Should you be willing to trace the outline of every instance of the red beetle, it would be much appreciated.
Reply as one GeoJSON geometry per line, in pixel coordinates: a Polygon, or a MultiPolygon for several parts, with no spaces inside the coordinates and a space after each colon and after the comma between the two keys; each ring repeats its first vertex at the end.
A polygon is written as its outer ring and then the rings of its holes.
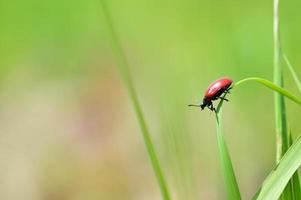
{"type": "Polygon", "coordinates": [[[220,99],[227,101],[229,100],[220,96],[224,93],[230,93],[229,90],[233,87],[229,87],[231,86],[233,82],[230,78],[224,77],[223,77],[216,80],[212,83],[209,86],[204,95],[203,102],[201,105],[194,105],[190,104],[189,106],[192,106],[201,107],[202,111],[205,107],[208,107],[210,110],[215,111],[215,109],[213,106],[213,105],[212,101],[220,99]]]}

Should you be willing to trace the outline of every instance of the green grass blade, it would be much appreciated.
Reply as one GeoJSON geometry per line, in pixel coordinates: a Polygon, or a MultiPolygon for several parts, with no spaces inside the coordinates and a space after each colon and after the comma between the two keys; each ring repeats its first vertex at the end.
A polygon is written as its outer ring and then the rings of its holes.
{"type": "MultiPolygon", "coordinates": [[[[299,178],[298,171],[296,171],[293,176],[289,183],[290,185],[291,183],[291,187],[292,191],[291,190],[292,195],[292,199],[295,200],[300,200],[301,198],[301,191],[300,182],[299,178]]],[[[290,129],[289,136],[289,145],[290,147],[293,143],[291,130],[290,129]]]]}
{"type": "Polygon", "coordinates": [[[262,188],[260,187],[259,189],[254,195],[251,199],[253,200],[257,200],[258,197],[260,193],[262,188]]]}
{"type": "Polygon", "coordinates": [[[234,86],[236,87],[242,84],[243,83],[251,81],[259,83],[271,89],[280,94],[281,94],[294,102],[300,105],[301,105],[301,99],[292,94],[287,90],[283,88],[278,86],[271,82],[265,79],[256,77],[248,77],[250,78],[246,78],[237,82],[236,82],[234,86]]]}
{"type": "Polygon", "coordinates": [[[298,138],[294,143],[288,150],[281,159],[278,164],[273,170],[263,183],[257,198],[255,199],[260,200],[275,200],[279,198],[282,192],[287,184],[301,164],[301,137],[298,137],[298,138]]]}
{"type": "MultiPolygon", "coordinates": [[[[235,85],[236,87],[245,82],[252,81],[258,82],[259,83],[279,93],[293,101],[298,104],[301,105],[301,100],[297,97],[281,87],[280,87],[269,81],[264,79],[255,77],[250,77],[252,78],[247,78],[237,82],[235,85]]],[[[284,192],[282,196],[281,195],[281,199],[301,199],[299,198],[300,192],[300,187],[299,178],[297,172],[293,175],[293,176],[291,181],[289,183],[285,189],[286,190],[282,189],[282,191],[280,193],[284,190],[284,192]]],[[[284,140],[286,140],[286,147],[288,148],[290,144],[289,145],[289,141],[285,138],[284,140]]]]}
{"type": "Polygon", "coordinates": [[[171,199],[163,172],[160,165],[156,152],[147,127],[141,107],[131,78],[127,61],[126,57],[122,49],[121,44],[117,35],[114,28],[108,9],[104,0],[100,0],[101,5],[106,24],[106,26],[112,47],[116,58],[117,64],[118,69],[122,77],[125,86],[132,102],[133,107],[139,123],[145,144],[151,163],[159,184],[162,196],[164,200],[168,200],[171,199]]]}
{"type": "MultiPolygon", "coordinates": [[[[285,100],[283,95],[279,93],[274,93],[275,111],[275,116],[276,138],[276,162],[278,163],[281,158],[287,150],[289,146],[288,137],[286,110],[285,100]]],[[[279,22],[279,0],[273,0],[273,29],[274,51],[274,84],[284,88],[283,69],[281,61],[281,48],[279,22]]],[[[291,184],[288,184],[283,193],[281,197],[282,200],[288,200],[292,199],[292,195],[291,190],[292,192],[291,184]]]]}
{"type": "MultiPolygon", "coordinates": [[[[237,82],[234,86],[237,86],[247,81],[255,81],[285,96],[296,103],[300,105],[301,101],[300,99],[281,87],[278,86],[267,80],[260,78],[254,77],[250,77],[252,78],[247,78],[237,82]]],[[[298,180],[296,174],[291,181],[289,183],[285,189],[283,194],[280,199],[294,199],[294,196],[298,196],[298,194],[295,194],[294,190],[299,189],[297,190],[301,190],[298,187],[298,180]]],[[[281,126],[283,130],[282,130],[284,134],[282,135],[278,134],[278,141],[282,141],[281,150],[282,154],[281,155],[285,153],[290,145],[288,139],[288,137],[286,133],[286,122],[284,123],[281,122],[280,128],[281,126]]],[[[283,120],[286,118],[282,118],[283,120]]]]}
{"type": "Polygon", "coordinates": [[[296,73],[293,67],[289,61],[286,55],[283,54],[283,58],[286,64],[289,69],[289,70],[291,73],[295,83],[300,93],[301,91],[301,82],[296,73]]]}
{"type": "Polygon", "coordinates": [[[298,172],[297,170],[293,175],[292,179],[290,181],[291,186],[292,190],[291,192],[292,194],[292,199],[295,200],[300,200],[301,198],[300,182],[298,172]]]}
{"type": "MultiPolygon", "coordinates": [[[[275,93],[275,123],[277,135],[276,139],[277,155],[276,161],[278,162],[282,156],[286,151],[288,147],[288,134],[287,129],[286,110],[284,98],[280,93],[275,93]]],[[[281,46],[279,32],[280,32],[279,27],[279,0],[274,0],[273,3],[273,28],[274,50],[274,84],[280,87],[283,87],[284,83],[283,82],[283,69],[281,63],[281,46]]]]}
{"type": "Polygon", "coordinates": [[[221,120],[221,115],[222,111],[221,108],[223,101],[221,101],[217,107],[216,116],[217,134],[218,150],[220,158],[222,172],[226,189],[227,196],[229,200],[240,200],[241,198],[240,193],[236,179],[233,168],[231,160],[227,146],[223,136],[221,120]]]}

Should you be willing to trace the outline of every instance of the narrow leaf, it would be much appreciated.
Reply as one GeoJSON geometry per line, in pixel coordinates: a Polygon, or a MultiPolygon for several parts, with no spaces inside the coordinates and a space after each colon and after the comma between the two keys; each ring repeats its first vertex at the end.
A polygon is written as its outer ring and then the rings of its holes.
{"type": "Polygon", "coordinates": [[[298,137],[294,144],[287,151],[279,162],[279,163],[273,170],[263,183],[257,198],[255,199],[260,200],[275,200],[279,198],[282,192],[289,181],[298,168],[301,164],[301,137],[298,137]]]}
{"type": "Polygon", "coordinates": [[[292,94],[287,90],[283,88],[278,86],[271,82],[265,79],[256,77],[248,77],[250,78],[246,78],[237,82],[236,81],[235,87],[236,87],[245,82],[254,81],[263,85],[283,95],[294,102],[300,105],[301,105],[301,99],[292,94]]]}
{"type": "Polygon", "coordinates": [[[221,100],[217,108],[216,113],[216,114],[217,136],[218,148],[221,165],[222,172],[226,189],[227,196],[229,200],[240,200],[241,198],[240,193],[236,179],[233,168],[231,160],[227,146],[223,136],[221,120],[221,115],[222,111],[221,108],[223,101],[224,100],[221,100]]]}
{"type": "Polygon", "coordinates": [[[292,179],[290,181],[291,187],[292,185],[292,190],[291,192],[293,196],[292,197],[293,200],[300,200],[301,198],[300,182],[298,172],[297,170],[293,175],[292,179]]]}
{"type": "Polygon", "coordinates": [[[120,43],[120,40],[116,32],[108,9],[105,0],[100,0],[106,27],[111,44],[117,63],[117,67],[121,75],[123,82],[131,100],[141,131],[146,149],[149,157],[159,185],[163,199],[167,200],[171,199],[170,196],[165,178],[157,155],[147,126],[137,94],[130,74],[129,69],[128,63],[124,52],[120,43]]]}
{"type": "Polygon", "coordinates": [[[289,70],[291,73],[297,87],[300,93],[301,91],[301,82],[296,73],[293,67],[289,61],[286,55],[283,54],[283,58],[286,64],[289,69],[289,70]]]}
{"type": "MultiPolygon", "coordinates": [[[[274,96],[275,119],[276,137],[276,162],[278,163],[289,147],[288,142],[288,132],[287,125],[286,108],[284,96],[279,93],[275,93],[274,96]]],[[[284,87],[283,68],[281,61],[281,42],[280,37],[279,6],[279,0],[273,0],[273,30],[274,64],[273,68],[274,72],[273,76],[274,84],[280,87],[284,87]]],[[[291,194],[292,189],[291,184],[288,184],[283,193],[281,197],[282,200],[292,200],[292,192],[291,194]]]]}
{"type": "MultiPolygon", "coordinates": [[[[301,193],[300,182],[299,178],[298,171],[296,171],[293,176],[289,183],[290,185],[291,183],[292,192],[291,190],[292,196],[292,200],[300,200],[301,198],[301,193]]],[[[289,136],[289,146],[291,146],[293,142],[292,137],[291,131],[290,129],[289,136]]]]}

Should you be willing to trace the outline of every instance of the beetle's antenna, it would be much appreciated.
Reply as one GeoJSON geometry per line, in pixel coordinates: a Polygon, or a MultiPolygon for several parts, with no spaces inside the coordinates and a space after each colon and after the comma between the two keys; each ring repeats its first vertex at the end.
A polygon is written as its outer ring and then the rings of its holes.
{"type": "Polygon", "coordinates": [[[188,106],[201,107],[200,105],[189,104],[188,106]]]}

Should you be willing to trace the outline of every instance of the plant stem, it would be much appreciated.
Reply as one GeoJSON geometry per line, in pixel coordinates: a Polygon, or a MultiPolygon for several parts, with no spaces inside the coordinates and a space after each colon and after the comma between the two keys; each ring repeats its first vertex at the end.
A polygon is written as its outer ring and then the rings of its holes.
{"type": "MultiPolygon", "coordinates": [[[[286,109],[283,95],[279,94],[280,93],[275,93],[275,120],[277,135],[277,145],[276,143],[277,151],[276,162],[278,163],[281,158],[288,148],[287,124],[286,115],[286,109]]],[[[279,86],[283,88],[283,71],[281,63],[281,51],[279,29],[279,0],[274,0],[274,27],[273,31],[274,35],[274,83],[279,86]]]]}
{"type": "Polygon", "coordinates": [[[301,94],[301,82],[298,77],[293,67],[289,61],[286,55],[284,54],[282,54],[284,60],[286,64],[289,69],[289,72],[290,70],[292,76],[299,91],[301,94]]]}
{"type": "Polygon", "coordinates": [[[265,79],[257,77],[249,77],[247,78],[246,78],[236,82],[233,86],[233,88],[235,88],[239,86],[243,83],[250,82],[256,82],[261,84],[268,88],[273,90],[281,95],[282,95],[286,97],[296,103],[300,105],[301,105],[301,99],[294,95],[292,93],[285,89],[265,79]]]}
{"type": "Polygon", "coordinates": [[[140,126],[144,141],[152,166],[159,184],[162,196],[164,200],[171,200],[170,195],[167,186],[166,181],[157,156],[149,131],[147,127],[141,107],[132,80],[129,70],[129,68],[126,57],[124,53],[119,39],[115,31],[108,9],[106,5],[105,0],[100,0],[104,16],[106,22],[107,30],[109,33],[110,40],[115,56],[116,56],[117,66],[129,95],[137,118],[140,126]]]}
{"type": "MultiPolygon", "coordinates": [[[[287,127],[286,109],[285,104],[284,96],[278,93],[275,93],[275,114],[276,136],[276,163],[278,164],[281,158],[289,148],[288,132],[287,127]]],[[[279,24],[279,0],[274,0],[274,13],[273,18],[274,26],[273,24],[274,42],[274,83],[282,88],[284,84],[283,81],[283,71],[281,63],[281,49],[279,24]]],[[[292,181],[290,181],[281,195],[281,199],[292,199],[292,181]]]]}
{"type": "MultiPolygon", "coordinates": [[[[221,120],[223,100],[221,100],[218,105],[215,112],[216,120],[217,132],[216,130],[217,137],[218,149],[221,167],[221,169],[226,190],[227,195],[227,199],[236,200],[241,200],[241,197],[237,181],[235,175],[230,156],[228,148],[225,141],[222,129],[222,122],[221,120]]],[[[225,99],[226,94],[222,95],[225,99]]]]}

